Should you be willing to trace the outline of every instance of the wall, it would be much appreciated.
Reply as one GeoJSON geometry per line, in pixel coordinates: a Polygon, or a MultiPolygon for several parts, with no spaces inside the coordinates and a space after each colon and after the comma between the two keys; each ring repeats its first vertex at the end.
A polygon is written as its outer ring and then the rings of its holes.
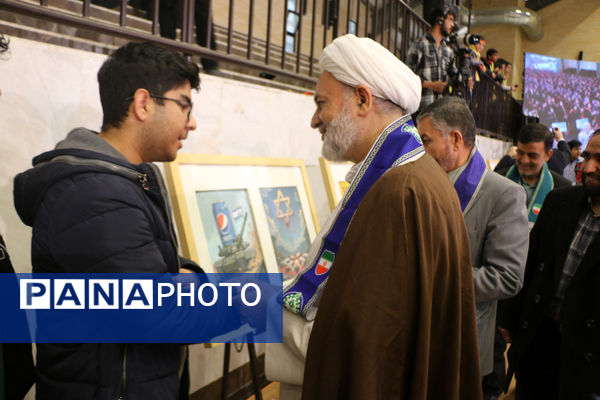
{"type": "Polygon", "coordinates": [[[533,42],[523,39],[522,51],[543,54],[555,57],[577,59],[578,51],[583,51],[584,60],[600,62],[600,44],[597,34],[600,23],[600,3],[596,0],[561,0],[543,9],[538,12],[542,19],[542,25],[544,29],[544,36],[540,42],[533,42]]]}
{"type": "MultiPolygon", "coordinates": [[[[503,24],[499,25],[484,25],[471,27],[471,32],[480,34],[484,36],[486,40],[486,47],[481,55],[485,57],[485,51],[490,48],[494,48],[499,51],[500,56],[513,64],[513,71],[509,79],[509,85],[518,84],[522,89],[522,83],[520,77],[523,71],[521,50],[523,34],[520,28],[514,25],[503,24]]],[[[506,7],[524,7],[524,0],[473,0],[473,10],[482,10],[506,7]]],[[[514,98],[521,98],[521,90],[513,93],[514,98]]]]}
{"type": "Polygon", "coordinates": [[[476,138],[476,144],[480,153],[484,159],[489,160],[498,160],[504,156],[512,145],[512,143],[500,140],[478,135],[476,138]]]}
{"type": "MultiPolygon", "coordinates": [[[[0,232],[4,235],[16,272],[30,272],[30,244],[31,230],[21,223],[13,207],[12,180],[16,174],[29,168],[33,157],[42,152],[49,150],[74,127],[83,126],[97,130],[101,124],[102,117],[95,74],[106,56],[11,37],[11,52],[0,61],[0,122],[0,137],[3,141],[0,150],[0,232]]],[[[181,151],[188,153],[217,154],[294,158],[303,159],[306,164],[319,219],[323,222],[330,212],[318,163],[321,145],[320,135],[308,126],[314,107],[312,96],[279,90],[206,75],[202,75],[201,92],[193,93],[194,113],[199,128],[190,134],[181,151]]],[[[221,377],[223,347],[207,349],[195,344],[191,351],[192,391],[197,389],[221,377]]],[[[478,143],[485,158],[499,158],[505,153],[505,143],[488,138],[479,138],[478,143]]],[[[232,369],[248,361],[246,353],[232,352],[232,369]]],[[[265,347],[259,345],[257,349],[260,354],[265,347]]]]}
{"type": "MultiPolygon", "coordinates": [[[[32,157],[44,151],[49,150],[74,127],[83,126],[97,130],[101,124],[101,112],[95,75],[105,56],[11,37],[11,52],[0,65],[0,76],[12,78],[0,81],[1,94],[0,101],[0,134],[4,140],[0,151],[0,196],[2,200],[0,212],[0,229],[7,234],[8,245],[17,268],[23,272],[29,268],[29,245],[19,238],[26,230],[19,229],[21,224],[13,210],[11,181],[15,174],[30,167],[32,157]],[[13,236],[12,229],[18,229],[20,233],[13,236]]],[[[309,165],[317,166],[321,143],[320,135],[310,128],[309,121],[314,110],[312,96],[279,90],[206,75],[202,75],[201,92],[193,93],[194,111],[198,127],[184,143],[182,152],[193,153],[240,155],[293,158],[301,158],[309,165]]]]}

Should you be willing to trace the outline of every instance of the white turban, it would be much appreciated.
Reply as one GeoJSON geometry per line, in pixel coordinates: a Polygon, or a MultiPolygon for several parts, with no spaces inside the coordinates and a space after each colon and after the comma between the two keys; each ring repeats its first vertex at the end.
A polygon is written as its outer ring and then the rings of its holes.
{"type": "Polygon", "coordinates": [[[369,38],[359,38],[352,34],[348,34],[337,38],[331,43],[325,47],[319,62],[321,69],[330,73],[339,81],[352,87],[363,84],[370,88],[374,96],[388,100],[404,109],[408,113],[412,114],[418,109],[421,97],[421,80],[414,72],[383,46],[369,38]]]}

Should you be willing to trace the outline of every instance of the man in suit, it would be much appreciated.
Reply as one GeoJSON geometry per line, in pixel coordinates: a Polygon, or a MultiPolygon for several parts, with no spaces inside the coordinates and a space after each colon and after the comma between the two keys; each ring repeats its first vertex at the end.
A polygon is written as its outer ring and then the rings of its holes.
{"type": "Polygon", "coordinates": [[[530,244],[523,289],[515,298],[507,301],[500,314],[499,324],[507,341],[512,343],[508,356],[509,361],[508,382],[515,372],[517,380],[516,393],[517,399],[596,399],[600,394],[600,338],[598,331],[600,327],[600,239],[598,233],[600,226],[600,130],[596,130],[583,153],[582,176],[583,186],[574,186],[554,191],[548,195],[538,219],[531,233],[530,244]]]}
{"type": "MultiPolygon", "coordinates": [[[[486,168],[485,162],[475,146],[476,127],[474,119],[465,102],[457,97],[444,97],[425,108],[418,116],[418,127],[426,152],[433,156],[448,174],[458,194],[469,236],[474,282],[480,362],[482,376],[492,373],[497,300],[515,296],[521,287],[528,242],[528,222],[524,207],[525,193],[520,186],[486,168]]],[[[501,393],[491,393],[489,398],[493,398],[501,393]]]]}
{"type": "Polygon", "coordinates": [[[552,155],[548,161],[548,165],[551,171],[553,171],[562,176],[564,169],[571,159],[571,154],[570,149],[568,144],[564,138],[564,134],[559,128],[555,127],[553,130],[554,139],[557,143],[556,150],[553,150],[552,155]]]}
{"type": "Polygon", "coordinates": [[[538,123],[531,123],[522,127],[517,134],[517,147],[516,164],[506,169],[497,172],[524,187],[527,197],[526,204],[530,228],[534,224],[541,209],[545,198],[550,191],[554,189],[571,185],[570,181],[559,174],[550,170],[547,163],[553,153],[552,148],[553,138],[546,126],[538,123]]]}

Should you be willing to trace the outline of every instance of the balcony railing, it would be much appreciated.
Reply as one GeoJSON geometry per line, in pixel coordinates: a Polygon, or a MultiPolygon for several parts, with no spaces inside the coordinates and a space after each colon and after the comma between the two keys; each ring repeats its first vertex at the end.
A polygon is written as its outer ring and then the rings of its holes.
{"type": "Polygon", "coordinates": [[[429,25],[400,0],[179,0],[95,0],[41,0],[37,1],[19,0],[0,0],[0,9],[94,32],[111,35],[129,40],[147,40],[157,42],[188,54],[217,60],[246,69],[266,72],[268,76],[291,78],[301,84],[314,84],[319,73],[318,60],[323,48],[336,37],[349,32],[373,38],[402,59],[412,41],[426,31],[429,25]],[[180,29],[175,39],[168,39],[160,35],[161,12],[164,4],[179,3],[180,9],[176,23],[180,29]],[[99,17],[101,7],[94,3],[112,5],[118,17],[113,19],[99,17]],[[132,4],[144,10],[144,22],[131,17],[132,4]],[[197,18],[198,8],[206,10],[201,18],[197,18]],[[216,43],[216,49],[206,45],[212,42],[216,43]]]}
{"type": "Polygon", "coordinates": [[[475,119],[476,125],[480,130],[491,136],[497,136],[506,139],[514,140],[519,129],[524,122],[521,105],[511,96],[510,92],[505,90],[489,76],[485,74],[480,74],[480,81],[475,84],[471,103],[470,107],[475,119]]]}
{"type": "MultiPolygon", "coordinates": [[[[226,64],[227,68],[268,78],[306,88],[312,88],[319,74],[318,61],[324,47],[336,37],[350,32],[376,40],[403,61],[411,43],[427,31],[430,26],[401,0],[109,0],[0,0],[0,21],[8,15],[30,17],[41,25],[34,28],[50,29],[70,29],[69,34],[90,41],[105,42],[111,37],[112,43],[105,43],[108,49],[118,47],[120,41],[137,40],[152,41],[202,59],[212,59],[226,64]]],[[[470,103],[478,128],[491,135],[513,138],[521,123],[520,105],[498,85],[482,74],[482,79],[475,87],[470,103]]]]}

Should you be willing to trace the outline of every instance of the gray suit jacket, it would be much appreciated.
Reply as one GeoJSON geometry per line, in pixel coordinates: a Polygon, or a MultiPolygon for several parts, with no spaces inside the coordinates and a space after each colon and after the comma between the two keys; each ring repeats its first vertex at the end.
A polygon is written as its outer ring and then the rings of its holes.
{"type": "Polygon", "coordinates": [[[526,194],[521,186],[494,172],[488,171],[480,189],[464,216],[469,235],[475,292],[481,373],[483,377],[493,370],[493,353],[497,300],[508,298],[516,295],[522,286],[524,271],[528,248],[529,231],[526,210],[526,194]]]}

